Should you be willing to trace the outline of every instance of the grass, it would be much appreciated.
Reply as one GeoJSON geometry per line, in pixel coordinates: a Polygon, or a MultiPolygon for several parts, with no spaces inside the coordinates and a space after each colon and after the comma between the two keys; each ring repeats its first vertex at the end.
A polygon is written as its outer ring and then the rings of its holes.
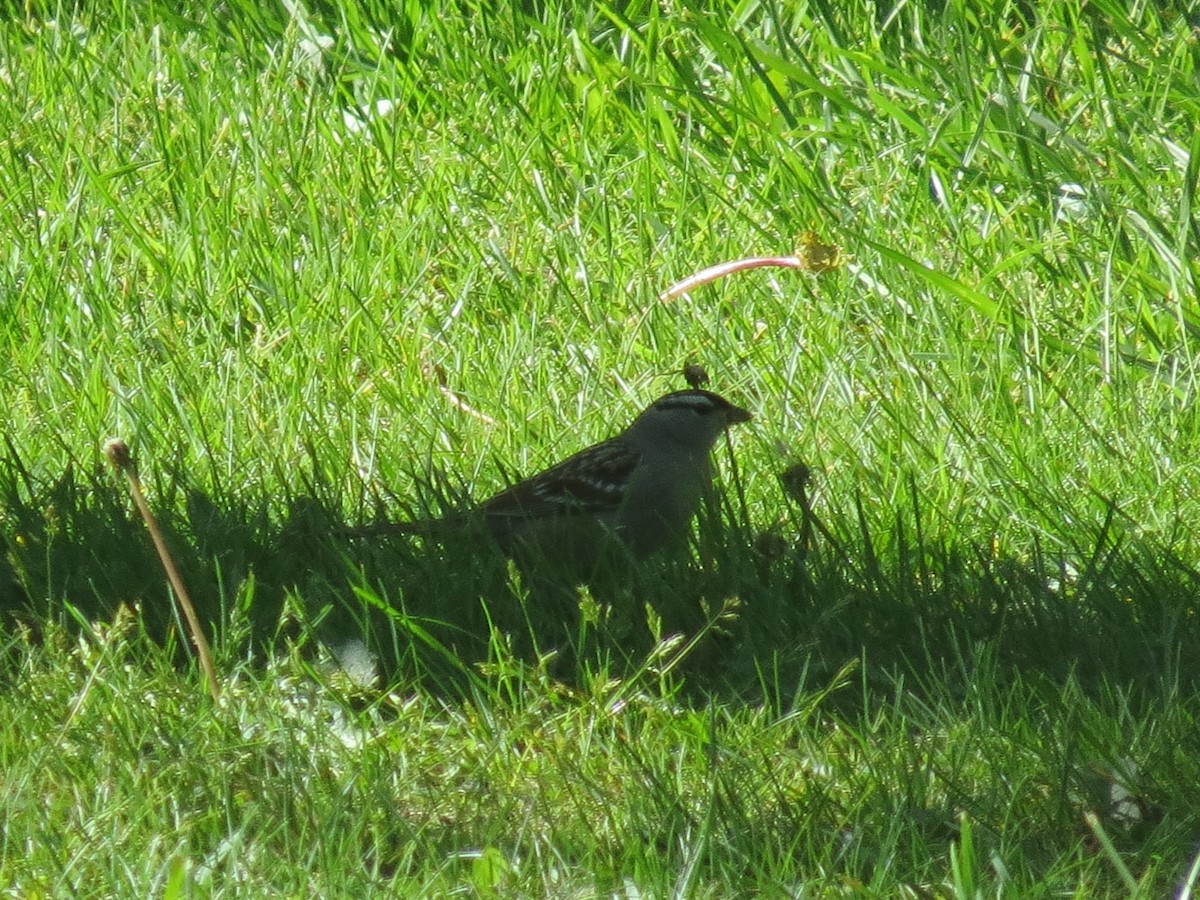
{"type": "Polygon", "coordinates": [[[1195,889],[1198,597],[1197,216],[1200,98],[1195,11],[1182,4],[962,4],[648,4],[409,5],[183,6],[128,0],[106,9],[28,4],[0,24],[0,328],[6,449],[0,453],[0,606],[6,619],[0,740],[4,882],[23,895],[786,896],[1157,896],[1195,889]],[[484,551],[336,538],[340,526],[452,506],[602,437],[680,379],[685,361],[702,363],[717,389],[757,413],[723,456],[726,499],[701,522],[696,559],[645,566],[622,595],[550,596],[484,551]],[[149,543],[98,449],[110,433],[127,439],[213,640],[226,695],[207,703],[149,543]],[[807,230],[840,247],[844,265],[822,276],[754,271],[664,305],[656,294],[676,279],[723,258],[791,251],[807,230]],[[379,656],[388,690],[354,688],[322,647],[360,635],[379,656]],[[810,469],[815,534],[778,476],[799,462],[810,469]]]}
{"type": "Polygon", "coordinates": [[[468,700],[446,705],[421,692],[363,700],[342,675],[310,666],[301,652],[279,655],[265,668],[231,662],[226,698],[217,709],[204,701],[192,678],[179,674],[127,614],[75,641],[56,628],[36,647],[24,646],[23,668],[6,695],[4,746],[24,751],[6,762],[7,878],[27,893],[169,894],[168,883],[179,877],[196,893],[445,894],[719,896],[788,892],[974,895],[964,884],[1004,895],[1107,894],[1120,885],[1081,814],[1092,809],[1147,893],[1176,875],[1170,865],[1189,838],[1185,807],[1195,776],[1195,714],[1171,689],[1154,696],[1115,690],[1090,698],[1074,680],[1002,679],[982,659],[974,672],[936,673],[923,697],[901,685],[883,702],[866,701],[851,718],[839,711],[839,696],[868,693],[853,664],[827,684],[799,684],[784,715],[762,705],[683,705],[650,674],[565,691],[510,664],[491,668],[489,686],[468,700]],[[1113,786],[1138,783],[1138,794],[1114,806],[1113,786]]]}

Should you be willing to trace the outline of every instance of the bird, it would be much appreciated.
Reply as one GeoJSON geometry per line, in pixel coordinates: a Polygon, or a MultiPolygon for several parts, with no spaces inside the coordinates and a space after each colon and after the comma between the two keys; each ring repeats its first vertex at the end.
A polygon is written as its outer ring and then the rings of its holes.
{"type": "Polygon", "coordinates": [[[689,389],[669,393],[652,402],[623,431],[489,497],[472,510],[435,519],[367,526],[354,531],[359,535],[395,532],[442,534],[480,523],[507,555],[548,562],[561,562],[576,567],[593,562],[612,545],[636,559],[643,559],[671,544],[685,540],[692,520],[713,480],[711,449],[731,426],[749,421],[753,414],[709,390],[689,389]]]}

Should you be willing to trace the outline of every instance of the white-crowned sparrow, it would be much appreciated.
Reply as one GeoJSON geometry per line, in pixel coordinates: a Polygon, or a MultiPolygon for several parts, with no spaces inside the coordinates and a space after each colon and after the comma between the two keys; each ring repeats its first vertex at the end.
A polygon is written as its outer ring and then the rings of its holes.
{"type": "Polygon", "coordinates": [[[500,545],[508,552],[531,550],[548,557],[590,557],[613,535],[635,556],[642,557],[684,536],[712,479],[711,449],[729,426],[750,420],[751,414],[714,393],[695,389],[670,393],[656,400],[617,436],[594,445],[484,501],[475,511],[430,521],[369,526],[357,533],[397,531],[421,533],[444,532],[472,520],[482,521],[500,545]]]}

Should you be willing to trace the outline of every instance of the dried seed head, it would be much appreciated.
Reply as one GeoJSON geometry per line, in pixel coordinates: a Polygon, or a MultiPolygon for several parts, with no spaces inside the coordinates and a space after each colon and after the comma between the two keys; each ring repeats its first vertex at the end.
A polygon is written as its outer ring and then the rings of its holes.
{"type": "Polygon", "coordinates": [[[109,438],[102,444],[102,451],[113,466],[120,470],[124,470],[130,467],[132,463],[130,450],[126,442],[119,438],[109,438]]]}
{"type": "Polygon", "coordinates": [[[800,503],[805,503],[807,499],[807,491],[811,481],[811,470],[804,462],[797,462],[787,468],[779,475],[779,479],[786,494],[800,503]]]}
{"type": "Polygon", "coordinates": [[[784,537],[775,531],[764,531],[757,535],[754,542],[754,551],[759,558],[768,562],[781,558],[787,552],[788,544],[784,537]]]}
{"type": "Polygon", "coordinates": [[[688,362],[683,369],[683,374],[685,381],[691,389],[699,389],[710,382],[710,378],[706,370],[700,365],[693,362],[688,362]]]}

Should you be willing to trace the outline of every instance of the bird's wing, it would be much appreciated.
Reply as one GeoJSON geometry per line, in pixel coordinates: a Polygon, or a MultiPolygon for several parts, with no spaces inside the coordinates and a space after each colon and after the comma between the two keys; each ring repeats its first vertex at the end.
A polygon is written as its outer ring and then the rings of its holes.
{"type": "Polygon", "coordinates": [[[625,486],[641,455],[623,444],[610,442],[590,448],[494,496],[482,504],[482,510],[487,517],[497,519],[512,517],[534,518],[575,514],[595,515],[617,510],[623,499],[625,486]]]}

